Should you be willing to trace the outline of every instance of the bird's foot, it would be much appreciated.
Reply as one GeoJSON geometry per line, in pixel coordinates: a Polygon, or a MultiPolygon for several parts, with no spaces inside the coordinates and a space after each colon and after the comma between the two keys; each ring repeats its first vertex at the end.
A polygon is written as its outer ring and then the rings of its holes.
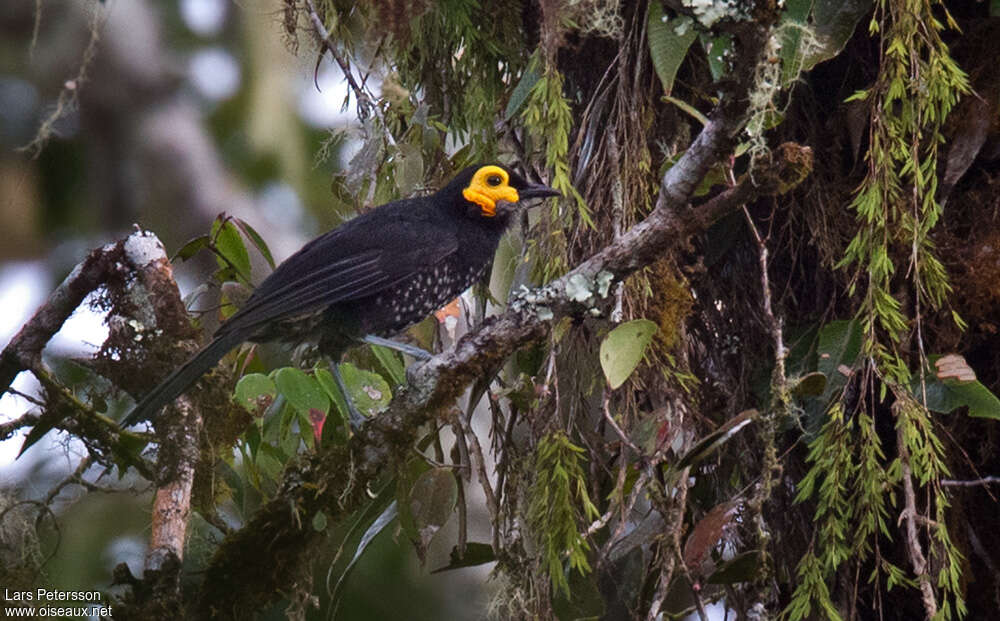
{"type": "Polygon", "coordinates": [[[349,413],[349,420],[352,430],[358,430],[367,419],[365,416],[360,413],[353,402],[345,383],[339,371],[339,365],[331,361],[330,366],[331,373],[343,397],[349,413]]]}

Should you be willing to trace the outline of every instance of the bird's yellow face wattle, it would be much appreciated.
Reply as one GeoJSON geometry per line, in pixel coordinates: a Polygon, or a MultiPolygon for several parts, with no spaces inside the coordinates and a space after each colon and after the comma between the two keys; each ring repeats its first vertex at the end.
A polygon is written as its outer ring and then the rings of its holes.
{"type": "Polygon", "coordinates": [[[462,195],[467,201],[479,205],[482,215],[486,217],[496,217],[496,203],[501,200],[512,203],[517,203],[520,199],[518,191],[509,184],[510,178],[508,172],[500,166],[488,165],[480,168],[475,172],[468,186],[462,190],[462,195]]]}

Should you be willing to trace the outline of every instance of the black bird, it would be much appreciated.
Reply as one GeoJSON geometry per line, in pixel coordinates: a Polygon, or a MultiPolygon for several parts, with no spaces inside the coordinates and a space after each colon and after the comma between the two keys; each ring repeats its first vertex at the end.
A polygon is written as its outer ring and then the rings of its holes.
{"type": "Polygon", "coordinates": [[[555,196],[560,193],[545,185],[533,184],[504,166],[492,164],[466,168],[441,190],[432,195],[395,201],[376,208],[315,239],[284,261],[259,285],[243,307],[220,326],[210,343],[145,396],[122,422],[123,427],[151,418],[159,409],[176,398],[232,349],[244,341],[281,341],[289,343],[313,343],[334,361],[330,367],[351,409],[352,423],[359,424],[362,420],[350,401],[335,363],[346,349],[360,341],[385,345],[421,358],[430,355],[422,350],[386,339],[419,321],[454,298],[483,276],[511,219],[513,205],[527,199],[555,196]]]}

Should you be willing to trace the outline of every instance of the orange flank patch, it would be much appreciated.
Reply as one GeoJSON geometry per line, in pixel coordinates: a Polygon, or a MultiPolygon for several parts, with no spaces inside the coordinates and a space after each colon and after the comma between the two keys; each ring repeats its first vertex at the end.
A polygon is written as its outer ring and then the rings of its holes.
{"type": "Polygon", "coordinates": [[[460,298],[456,297],[455,299],[439,310],[434,313],[439,323],[443,324],[447,322],[448,318],[452,316],[456,320],[460,317],[461,311],[461,305],[460,298]]]}

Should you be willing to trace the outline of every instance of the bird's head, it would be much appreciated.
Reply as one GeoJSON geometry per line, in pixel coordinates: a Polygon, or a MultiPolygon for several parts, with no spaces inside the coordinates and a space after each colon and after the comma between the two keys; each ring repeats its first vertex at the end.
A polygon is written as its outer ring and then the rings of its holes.
{"type": "Polygon", "coordinates": [[[505,166],[497,164],[470,166],[461,172],[441,192],[459,203],[467,214],[474,217],[488,219],[505,219],[510,213],[502,208],[498,211],[498,204],[506,203],[516,205],[528,199],[558,196],[559,192],[545,185],[531,183],[515,172],[505,166]]]}

